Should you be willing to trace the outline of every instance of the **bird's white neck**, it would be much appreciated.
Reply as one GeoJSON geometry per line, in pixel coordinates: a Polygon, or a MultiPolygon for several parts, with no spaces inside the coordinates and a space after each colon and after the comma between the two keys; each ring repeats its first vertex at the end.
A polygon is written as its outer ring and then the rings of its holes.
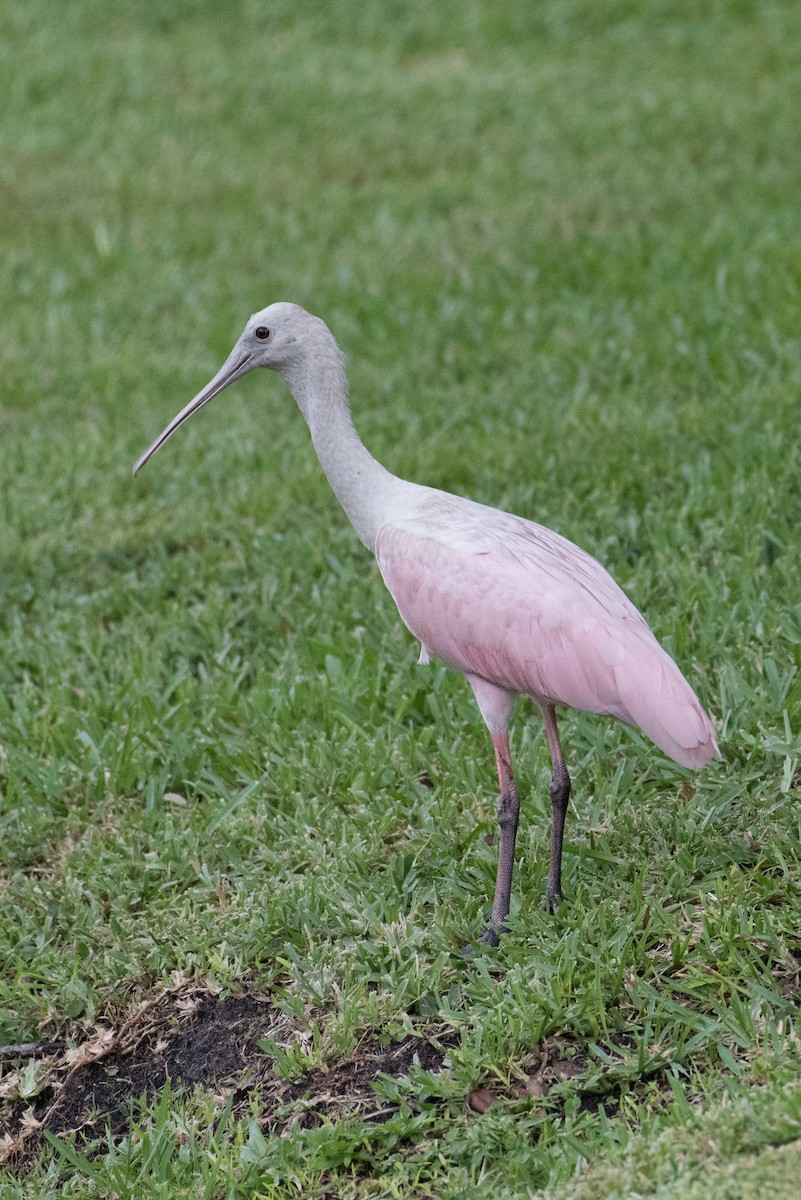
{"type": "Polygon", "coordinates": [[[321,336],[313,354],[304,355],[303,359],[287,365],[281,372],[309,426],[314,447],[326,477],[360,539],[367,548],[374,552],[377,533],[386,520],[387,506],[397,486],[403,488],[403,483],[384,468],[365,447],[353,425],[342,358],[331,333],[323,326],[326,336],[321,336]]]}

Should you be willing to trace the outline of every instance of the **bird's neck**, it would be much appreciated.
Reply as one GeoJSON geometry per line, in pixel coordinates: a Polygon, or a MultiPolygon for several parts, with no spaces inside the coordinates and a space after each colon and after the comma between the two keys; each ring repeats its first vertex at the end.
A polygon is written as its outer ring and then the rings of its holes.
{"type": "Polygon", "coordinates": [[[314,447],[325,475],[361,541],[373,552],[379,530],[386,520],[387,506],[396,485],[403,485],[373,457],[362,442],[352,423],[343,363],[332,337],[329,345],[321,346],[317,355],[284,371],[284,377],[309,427],[314,447]]]}

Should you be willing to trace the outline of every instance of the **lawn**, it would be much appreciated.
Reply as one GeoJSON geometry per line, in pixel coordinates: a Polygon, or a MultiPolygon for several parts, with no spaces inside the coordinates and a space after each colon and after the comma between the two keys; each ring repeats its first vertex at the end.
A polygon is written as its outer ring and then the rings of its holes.
{"type": "Polygon", "coordinates": [[[286,1197],[589,1200],[630,1195],[705,1200],[796,1196],[801,1165],[801,739],[801,156],[798,152],[801,10],[793,0],[704,0],[687,11],[664,0],[256,3],[7,0],[0,19],[3,98],[0,130],[0,1044],[35,1043],[38,1050],[0,1053],[0,1194],[4,1200],[286,1197]],[[396,473],[521,513],[558,530],[600,558],[642,610],[714,716],[724,760],[697,776],[674,765],[636,732],[571,711],[560,722],[574,784],[564,863],[568,902],[553,918],[540,908],[547,873],[549,760],[540,724],[521,701],[512,738],[523,805],[510,928],[499,949],[461,954],[488,914],[497,852],[492,748],[465,681],[434,662],[426,667],[320,472],[303,421],[279,379],[255,372],[186,425],[135,481],[132,461],[218,368],[250,313],[276,299],[294,299],[326,319],[347,356],[355,422],[373,452],[396,473]]]}

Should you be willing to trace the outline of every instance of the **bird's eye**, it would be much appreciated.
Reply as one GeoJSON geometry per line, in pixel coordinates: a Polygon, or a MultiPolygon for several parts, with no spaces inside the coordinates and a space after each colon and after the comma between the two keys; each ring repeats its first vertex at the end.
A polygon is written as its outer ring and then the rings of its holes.
{"type": "Polygon", "coordinates": [[[257,328],[255,331],[255,336],[258,340],[265,341],[269,340],[271,333],[270,329],[262,326],[257,328]]]}

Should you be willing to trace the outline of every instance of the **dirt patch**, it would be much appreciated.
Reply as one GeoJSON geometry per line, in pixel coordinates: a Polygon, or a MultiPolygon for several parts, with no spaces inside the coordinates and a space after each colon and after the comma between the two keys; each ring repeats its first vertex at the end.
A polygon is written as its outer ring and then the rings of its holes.
{"type": "Polygon", "coordinates": [[[160,1013],[160,1018],[179,1016],[166,1027],[153,1025],[134,1045],[115,1050],[80,1067],[61,1088],[48,1113],[47,1127],[55,1133],[78,1129],[95,1131],[93,1126],[109,1124],[114,1135],[126,1129],[130,1102],[144,1096],[148,1099],[161,1090],[167,1078],[187,1088],[202,1085],[212,1088],[235,1084],[258,1053],[258,1041],[273,1030],[274,1012],[267,1001],[252,997],[218,999],[213,996],[205,996],[182,1014],[160,1013]],[[86,1120],[89,1113],[100,1114],[96,1120],[86,1120]]]}
{"type": "MultiPolygon", "coordinates": [[[[246,1112],[255,1097],[261,1109],[260,1123],[272,1132],[282,1132],[294,1124],[303,1129],[351,1116],[378,1122],[389,1119],[396,1107],[378,1094],[375,1085],[383,1076],[398,1079],[409,1075],[414,1063],[434,1074],[444,1068],[448,1050],[458,1042],[458,1034],[450,1027],[428,1023],[414,1035],[385,1044],[366,1038],[349,1058],[335,1061],[291,1083],[276,1072],[272,1058],[259,1048],[265,1038],[283,1046],[311,1045],[308,1027],[277,1009],[266,994],[252,994],[224,998],[184,981],[173,989],[140,1005],[127,1019],[113,1028],[98,1026],[78,1044],[47,1054],[53,1044],[38,1046],[37,1093],[31,1097],[23,1046],[0,1084],[0,1102],[5,1099],[8,1116],[4,1128],[0,1121],[0,1158],[19,1172],[43,1144],[45,1131],[71,1137],[87,1147],[128,1133],[133,1105],[158,1095],[169,1078],[176,1089],[202,1088],[233,1108],[234,1117],[246,1112]]],[[[517,1064],[510,1086],[499,1085],[497,1080],[480,1081],[465,1099],[467,1109],[480,1116],[499,1100],[528,1100],[557,1114],[569,1097],[577,1097],[581,1108],[593,1111],[602,1105],[611,1116],[628,1086],[613,1069],[601,1072],[583,1045],[563,1035],[553,1035],[517,1064]]],[[[633,1051],[633,1043],[624,1035],[613,1035],[608,1048],[625,1060],[633,1051]]]]}
{"type": "Polygon", "coordinates": [[[415,1060],[424,1069],[434,1073],[443,1067],[446,1050],[459,1040],[452,1030],[441,1030],[436,1045],[425,1039],[410,1036],[385,1046],[373,1041],[365,1041],[359,1048],[357,1055],[324,1071],[316,1071],[297,1084],[284,1090],[282,1104],[295,1107],[292,1116],[303,1129],[321,1124],[324,1120],[336,1120],[349,1113],[357,1113],[361,1119],[387,1120],[394,1110],[378,1100],[373,1085],[383,1075],[399,1078],[408,1074],[415,1060]]]}
{"type": "Polygon", "coordinates": [[[6,1121],[0,1125],[0,1155],[12,1168],[21,1169],[43,1142],[45,1129],[59,1135],[72,1134],[83,1144],[105,1136],[122,1137],[129,1128],[132,1103],[158,1095],[167,1080],[187,1090],[199,1086],[220,1096],[221,1104],[230,1099],[238,1113],[256,1093],[262,1102],[264,1124],[278,1130],[296,1120],[303,1128],[350,1114],[385,1120],[394,1109],[380,1101],[371,1085],[383,1074],[399,1077],[407,1074],[416,1058],[425,1069],[438,1072],[444,1064],[447,1046],[455,1043],[454,1031],[442,1029],[436,1046],[424,1033],[382,1046],[376,1041],[364,1041],[352,1057],[291,1084],[275,1073],[271,1060],[260,1050],[259,1041],[268,1037],[282,1044],[308,1040],[306,1028],[272,1006],[268,997],[256,994],[225,998],[191,987],[180,987],[144,1004],[116,1031],[99,1025],[81,1044],[42,1062],[46,1079],[36,1097],[13,1097],[13,1078],[5,1093],[10,1102],[6,1121]]]}

